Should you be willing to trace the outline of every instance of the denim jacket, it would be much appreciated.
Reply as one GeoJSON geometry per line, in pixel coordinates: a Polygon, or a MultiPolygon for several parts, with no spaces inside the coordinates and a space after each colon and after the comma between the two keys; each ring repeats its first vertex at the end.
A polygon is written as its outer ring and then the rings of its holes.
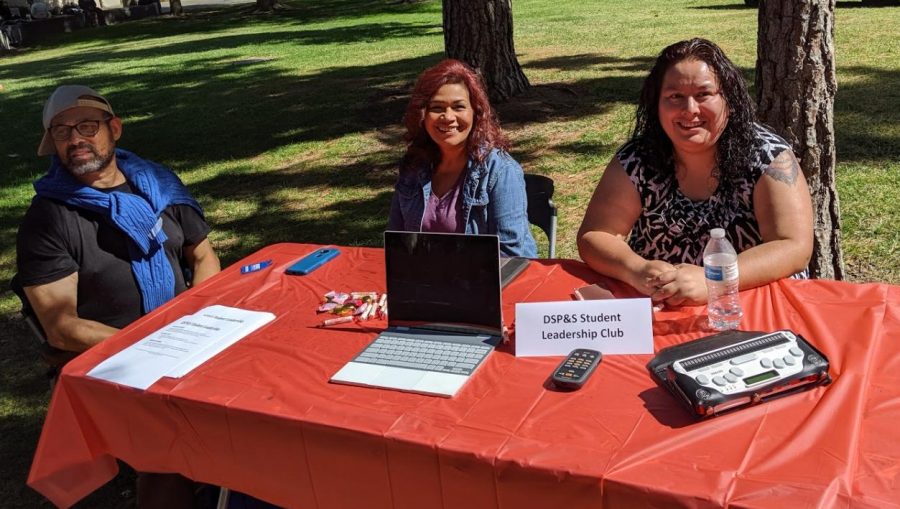
{"type": "MultiPolygon", "coordinates": [[[[537,257],[536,245],[530,231],[527,215],[527,201],[523,169],[509,154],[499,149],[493,149],[482,166],[470,159],[465,169],[466,175],[461,189],[462,207],[462,220],[467,234],[495,234],[499,236],[501,256],[512,256],[537,257]]],[[[433,168],[429,165],[414,171],[402,171],[398,179],[392,201],[388,230],[421,231],[425,207],[431,192],[431,179],[433,168]]]]}

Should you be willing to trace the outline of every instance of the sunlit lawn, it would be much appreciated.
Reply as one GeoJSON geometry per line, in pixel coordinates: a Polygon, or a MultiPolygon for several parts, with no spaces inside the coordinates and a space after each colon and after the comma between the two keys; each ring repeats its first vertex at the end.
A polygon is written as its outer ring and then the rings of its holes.
{"type": "MultiPolygon", "coordinates": [[[[18,223],[33,193],[30,183],[45,170],[47,162],[34,155],[41,134],[40,115],[43,101],[59,83],[85,83],[107,94],[126,126],[121,146],[176,169],[202,203],[214,230],[210,239],[227,264],[265,245],[282,241],[368,245],[379,245],[401,148],[399,120],[416,74],[442,57],[441,2],[434,0],[410,4],[377,0],[309,0],[290,3],[294,9],[271,15],[246,16],[240,8],[176,18],[160,18],[61,35],[37,47],[0,59],[0,116],[4,127],[0,142],[0,240],[1,280],[8,280],[14,271],[14,238],[18,223]]],[[[641,79],[658,51],[670,42],[701,35],[719,43],[752,81],[756,50],[756,12],[737,0],[516,0],[515,7],[516,50],[534,89],[497,108],[514,144],[513,154],[527,170],[555,178],[560,209],[559,256],[575,258],[574,237],[586,202],[608,159],[627,136],[641,79]]],[[[846,269],[852,280],[900,282],[900,185],[900,8],[859,8],[858,2],[838,2],[836,42],[839,89],[834,110],[846,269]]],[[[20,323],[13,318],[18,303],[6,289],[0,297],[3,387],[0,397],[0,447],[11,457],[0,466],[0,498],[14,506],[36,506],[41,500],[23,485],[45,407],[47,390],[20,323]]],[[[102,504],[119,496],[110,492],[102,504]]]]}

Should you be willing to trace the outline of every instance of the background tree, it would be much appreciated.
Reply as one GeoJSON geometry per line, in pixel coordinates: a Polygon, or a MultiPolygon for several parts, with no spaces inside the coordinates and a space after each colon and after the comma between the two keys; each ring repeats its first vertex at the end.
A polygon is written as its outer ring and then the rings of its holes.
{"type": "Polygon", "coordinates": [[[183,14],[183,9],[182,4],[180,0],[170,0],[170,14],[173,15],[179,16],[183,14]]]}
{"type": "Polygon", "coordinates": [[[528,89],[530,85],[517,59],[514,48],[511,0],[443,0],[443,28],[445,44],[445,51],[448,57],[463,61],[481,72],[492,100],[501,102],[528,89]]]}
{"type": "Polygon", "coordinates": [[[839,202],[835,181],[835,141],[833,123],[833,107],[836,87],[834,56],[834,18],[835,0],[759,0],[756,76],[756,88],[760,119],[775,129],[792,145],[809,184],[813,203],[815,234],[810,270],[812,277],[844,279],[844,271],[840,237],[840,217],[839,202]]]}
{"type": "Polygon", "coordinates": [[[277,8],[278,4],[277,0],[256,0],[256,11],[272,11],[277,8]]]}

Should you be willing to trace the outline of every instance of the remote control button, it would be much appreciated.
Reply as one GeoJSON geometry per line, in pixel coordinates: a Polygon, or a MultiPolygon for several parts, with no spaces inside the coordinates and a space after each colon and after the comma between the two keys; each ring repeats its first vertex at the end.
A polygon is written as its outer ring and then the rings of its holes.
{"type": "Polygon", "coordinates": [[[761,359],[760,363],[763,368],[768,368],[772,367],[772,363],[770,359],[766,358],[762,358],[764,359],[761,359]]]}
{"type": "Polygon", "coordinates": [[[737,365],[745,363],[757,359],[757,355],[754,353],[750,353],[735,358],[730,361],[732,365],[737,365]]]}
{"type": "Polygon", "coordinates": [[[721,376],[717,376],[713,378],[713,381],[716,385],[723,386],[726,384],[726,380],[722,377],[721,376]]]}
{"type": "Polygon", "coordinates": [[[591,374],[602,357],[598,352],[581,350],[574,350],[563,360],[554,373],[551,378],[558,388],[566,390],[574,390],[580,388],[591,374]]]}
{"type": "Polygon", "coordinates": [[[773,362],[774,367],[778,369],[784,368],[784,361],[783,363],[782,359],[775,359],[773,362]]]}
{"type": "Polygon", "coordinates": [[[725,374],[724,377],[729,383],[733,383],[737,381],[737,378],[733,375],[729,373],[727,374],[725,374]]]}
{"type": "Polygon", "coordinates": [[[707,376],[701,374],[696,377],[696,381],[700,384],[705,385],[709,383],[709,380],[707,376]]]}
{"type": "Polygon", "coordinates": [[[789,366],[792,366],[796,364],[796,360],[791,356],[787,355],[783,358],[784,363],[789,366]]]}
{"type": "Polygon", "coordinates": [[[736,376],[742,376],[744,373],[741,369],[737,367],[734,367],[729,370],[730,372],[731,373],[736,376]]]}
{"type": "Polygon", "coordinates": [[[797,347],[792,347],[789,350],[790,354],[797,357],[802,357],[803,354],[801,350],[797,347]]]}

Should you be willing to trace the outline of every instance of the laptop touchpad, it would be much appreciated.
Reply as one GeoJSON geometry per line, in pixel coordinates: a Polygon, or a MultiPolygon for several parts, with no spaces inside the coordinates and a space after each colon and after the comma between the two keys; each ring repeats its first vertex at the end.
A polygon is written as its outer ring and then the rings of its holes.
{"type": "Polygon", "coordinates": [[[370,382],[376,385],[384,387],[406,389],[413,387],[425,376],[425,372],[409,369],[393,367],[386,367],[375,379],[370,382]]]}
{"type": "Polygon", "coordinates": [[[429,372],[423,378],[414,389],[423,392],[442,395],[454,396],[459,389],[465,384],[469,377],[467,376],[453,374],[429,372]]]}

